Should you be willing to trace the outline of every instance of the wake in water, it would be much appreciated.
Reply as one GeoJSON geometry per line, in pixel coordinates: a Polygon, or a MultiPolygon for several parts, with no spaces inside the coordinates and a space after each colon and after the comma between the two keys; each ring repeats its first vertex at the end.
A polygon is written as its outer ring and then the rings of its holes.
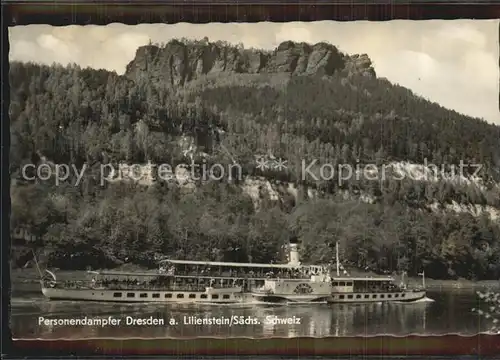
{"type": "Polygon", "coordinates": [[[13,297],[10,299],[11,305],[29,305],[41,303],[47,303],[50,301],[49,300],[43,297],[35,298],[21,298],[13,297]]]}
{"type": "Polygon", "coordinates": [[[413,302],[416,303],[420,303],[431,302],[435,302],[435,300],[432,300],[434,299],[428,297],[424,297],[424,298],[416,300],[416,301],[413,302]]]}
{"type": "Polygon", "coordinates": [[[435,300],[428,297],[423,297],[425,298],[415,301],[418,302],[434,302],[435,300]]]}
{"type": "Polygon", "coordinates": [[[399,304],[406,304],[408,305],[420,303],[431,303],[436,301],[431,298],[427,297],[423,297],[425,298],[415,300],[413,301],[395,301],[390,303],[399,304]]]}

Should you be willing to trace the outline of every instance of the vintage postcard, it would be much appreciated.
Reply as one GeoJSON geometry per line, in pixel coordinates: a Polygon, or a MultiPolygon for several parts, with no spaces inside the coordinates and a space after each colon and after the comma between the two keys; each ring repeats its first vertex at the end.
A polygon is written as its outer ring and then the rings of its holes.
{"type": "Polygon", "coordinates": [[[11,145],[10,149],[12,266],[11,328],[14,339],[163,338],[230,337],[297,337],[471,334],[497,332],[500,267],[500,143],[498,21],[430,21],[271,23],[74,26],[31,25],[10,27],[11,145]]]}

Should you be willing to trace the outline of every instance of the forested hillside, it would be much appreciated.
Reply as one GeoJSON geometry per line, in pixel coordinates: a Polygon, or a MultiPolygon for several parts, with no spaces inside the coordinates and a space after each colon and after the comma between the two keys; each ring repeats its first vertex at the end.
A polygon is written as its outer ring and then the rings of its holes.
{"type": "MultiPolygon", "coordinates": [[[[346,56],[329,44],[310,45],[287,42],[269,52],[204,41],[179,41],[141,47],[123,76],[101,70],[19,63],[11,63],[11,123],[12,229],[24,229],[35,235],[34,243],[51,251],[49,265],[62,268],[111,267],[130,262],[153,267],[154,254],[161,253],[174,258],[263,262],[282,262],[283,246],[293,235],[299,238],[303,262],[330,262],[334,257],[334,243],[339,240],[345,265],[382,273],[405,270],[414,275],[424,269],[429,277],[483,279],[500,277],[500,128],[441,107],[377,76],[367,55],[346,56]],[[243,177],[218,181],[190,178],[172,182],[153,177],[154,181],[99,181],[102,164],[147,164],[240,164],[243,177]],[[389,176],[375,179],[362,176],[318,180],[303,176],[303,162],[320,164],[389,166],[389,176]],[[20,170],[30,163],[65,164],[88,168],[78,185],[74,174],[57,187],[53,179],[27,181],[20,170]],[[439,177],[420,178],[396,176],[429,169],[421,164],[445,164],[439,177]],[[258,168],[257,157],[286,161],[286,169],[258,168]],[[460,177],[454,171],[459,163],[482,165],[478,173],[469,165],[460,177]]],[[[18,265],[24,265],[26,258],[18,257],[18,265]]],[[[310,170],[317,175],[319,164],[310,170]]]]}

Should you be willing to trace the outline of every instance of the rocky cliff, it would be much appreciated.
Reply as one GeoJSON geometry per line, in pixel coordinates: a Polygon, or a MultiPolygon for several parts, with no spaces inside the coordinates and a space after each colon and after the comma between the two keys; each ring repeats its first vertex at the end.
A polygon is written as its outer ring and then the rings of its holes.
{"type": "Polygon", "coordinates": [[[135,81],[139,81],[144,78],[146,71],[148,81],[160,80],[172,86],[179,86],[205,75],[223,73],[255,74],[260,73],[287,73],[293,75],[311,75],[328,76],[338,72],[343,72],[348,76],[354,74],[361,74],[372,77],[376,76],[370,59],[366,54],[350,56],[341,53],[335,46],[325,43],[318,43],[314,45],[289,41],[283,42],[274,51],[266,51],[250,49],[245,49],[240,46],[233,46],[223,42],[211,43],[206,40],[200,41],[183,41],[173,40],[164,45],[149,45],[138,48],[135,58],[127,67],[126,76],[135,81]]]}

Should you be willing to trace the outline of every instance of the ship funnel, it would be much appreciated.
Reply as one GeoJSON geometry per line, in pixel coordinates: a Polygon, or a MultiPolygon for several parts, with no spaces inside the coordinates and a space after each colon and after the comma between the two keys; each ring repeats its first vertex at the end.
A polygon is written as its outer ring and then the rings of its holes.
{"type": "Polygon", "coordinates": [[[289,245],[289,264],[292,265],[300,265],[300,262],[298,250],[298,244],[296,243],[292,243],[292,241],[289,245]]]}

